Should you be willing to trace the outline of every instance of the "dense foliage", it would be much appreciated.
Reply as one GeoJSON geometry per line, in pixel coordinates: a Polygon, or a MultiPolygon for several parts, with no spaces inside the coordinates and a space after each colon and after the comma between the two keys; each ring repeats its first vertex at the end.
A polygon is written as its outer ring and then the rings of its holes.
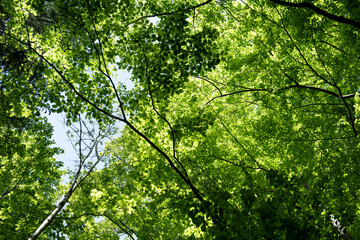
{"type": "MultiPolygon", "coordinates": [[[[360,167],[359,123],[360,1],[295,1],[291,0],[227,1],[163,0],[151,1],[73,0],[3,0],[0,6],[1,97],[6,104],[0,111],[5,120],[0,122],[2,146],[0,175],[1,179],[0,228],[8,230],[0,236],[5,239],[18,229],[30,239],[40,237],[58,239],[119,239],[124,234],[129,239],[360,239],[359,171],[360,167]],[[104,152],[95,154],[105,167],[95,171],[93,167],[81,168],[73,176],[74,181],[60,205],[55,205],[68,186],[59,185],[60,165],[51,158],[58,150],[49,148],[49,128],[39,116],[41,111],[66,113],[68,125],[77,121],[80,115],[98,123],[100,129],[111,124],[125,124],[120,136],[107,143],[104,152]],[[129,70],[134,87],[130,89],[113,75],[119,70],[129,70]],[[7,192],[15,183],[19,191],[7,192]],[[18,127],[18,123],[33,127],[18,127]],[[35,195],[37,200],[27,200],[35,195]]],[[[80,166],[87,166],[80,150],[80,166]]],[[[93,140],[94,146],[101,140],[93,140]]]]}

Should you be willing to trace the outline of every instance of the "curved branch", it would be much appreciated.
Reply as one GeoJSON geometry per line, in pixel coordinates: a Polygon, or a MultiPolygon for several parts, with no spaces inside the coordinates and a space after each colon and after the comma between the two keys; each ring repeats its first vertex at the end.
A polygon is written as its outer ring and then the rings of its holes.
{"type": "Polygon", "coordinates": [[[256,169],[262,169],[260,170],[268,171],[267,169],[263,168],[255,158],[250,153],[244,146],[244,145],[240,143],[240,141],[235,137],[237,136],[233,135],[229,129],[222,120],[221,118],[215,110],[213,108],[213,111],[219,120],[221,124],[229,135],[235,140],[235,141],[244,151],[257,166],[258,168],[256,169]]]}
{"type": "Polygon", "coordinates": [[[8,33],[4,32],[5,35],[13,39],[19,43],[25,46],[26,46],[32,51],[41,59],[52,69],[54,70],[65,83],[77,96],[100,112],[111,118],[124,122],[125,119],[112,114],[104,109],[98,106],[79,92],[76,88],[69,80],[59,69],[56,65],[51,62],[28,43],[23,41],[22,40],[15,37],[8,33]]]}
{"type": "Polygon", "coordinates": [[[31,165],[32,161],[35,157],[35,151],[31,159],[30,158],[24,169],[18,180],[10,184],[3,192],[0,197],[0,200],[10,193],[17,189],[18,187],[22,182],[24,178],[26,173],[27,173],[29,168],[31,165]],[[13,187],[11,189],[11,185],[14,183],[15,183],[13,187]]]}
{"type": "Polygon", "coordinates": [[[202,201],[204,200],[200,192],[191,182],[174,164],[173,162],[167,154],[163,151],[153,142],[141,132],[136,128],[131,123],[126,120],[124,120],[124,124],[125,123],[138,135],[147,142],[161,155],[165,158],[170,165],[183,180],[191,189],[192,191],[199,200],[202,201]]]}
{"type": "Polygon", "coordinates": [[[94,39],[91,38],[91,33],[90,35],[88,31],[88,34],[92,41],[92,43],[95,49],[98,56],[99,62],[99,71],[109,80],[114,91],[116,97],[119,103],[122,114],[124,119],[126,119],[126,117],[125,112],[123,107],[123,103],[120,98],[120,96],[118,92],[115,84],[111,76],[110,75],[106,62],[103,50],[102,42],[99,37],[94,20],[93,14],[91,10],[89,1],[87,1],[88,8],[91,15],[91,21],[94,29],[95,35],[97,39],[99,42],[99,51],[96,47],[94,39]],[[103,59],[102,60],[106,73],[102,70],[101,65],[101,60],[99,59],[103,59]]]}
{"type": "Polygon", "coordinates": [[[197,78],[201,79],[209,83],[213,86],[219,91],[220,95],[223,95],[219,87],[218,87],[211,81],[206,78],[199,76],[197,78]]]}
{"type": "Polygon", "coordinates": [[[125,122],[124,121],[124,119],[114,115],[102,108],[101,108],[94,103],[79,92],[76,88],[67,78],[57,67],[40,53],[37,50],[27,43],[23,42],[22,40],[18,39],[11,35],[7,33],[5,33],[6,35],[25,46],[28,46],[30,50],[34,52],[41,59],[53,69],[65,83],[74,93],[84,101],[99,111],[107,116],[117,120],[125,122]]]}
{"type": "Polygon", "coordinates": [[[360,28],[360,22],[353,20],[340,16],[335,15],[317,7],[310,3],[306,2],[296,3],[292,3],[280,0],[269,0],[273,3],[285,6],[293,7],[298,8],[307,8],[317,13],[318,14],[335,21],[337,22],[346,24],[351,25],[357,28],[360,28]]]}
{"type": "Polygon", "coordinates": [[[321,43],[323,43],[343,53],[344,53],[344,51],[336,46],[332,44],[322,40],[318,41],[321,43]]]}
{"type": "Polygon", "coordinates": [[[340,95],[336,93],[329,90],[324,89],[316,87],[304,85],[290,85],[292,86],[288,86],[281,89],[279,90],[284,90],[292,88],[299,88],[306,89],[310,89],[326,93],[336,97],[340,99],[354,98],[356,94],[357,93],[348,94],[344,95],[340,95]]]}
{"type": "Polygon", "coordinates": [[[320,55],[316,46],[315,40],[313,38],[314,46],[315,50],[319,59],[328,75],[332,80],[336,89],[337,89],[338,93],[339,96],[345,106],[347,110],[350,124],[353,131],[356,137],[358,134],[358,133],[355,126],[355,120],[349,106],[346,102],[342,95],[342,92],[340,88],[337,84],[335,80],[331,74],[328,70],[325,63],[320,55]]]}
{"type": "MultiPolygon", "coordinates": [[[[94,38],[90,32],[80,21],[75,18],[72,14],[68,13],[68,15],[63,14],[63,17],[67,19],[73,23],[78,25],[78,26],[84,30],[89,37],[94,48],[98,59],[98,69],[110,82],[112,88],[119,103],[121,112],[123,116],[122,116],[125,120],[126,118],[125,112],[123,107],[123,103],[121,100],[118,92],[114,82],[109,73],[106,62],[103,52],[102,42],[100,40],[96,27],[91,9],[88,0],[87,2],[88,10],[89,10],[91,18],[91,22],[94,29],[96,39],[94,38]],[[97,39],[99,42],[99,49],[97,48],[95,43],[97,39]],[[103,63],[106,73],[102,70],[102,63],[103,63]],[[74,21],[71,20],[68,16],[69,15],[74,21]]],[[[61,8],[60,6],[57,7],[61,8]]]]}
{"type": "Polygon", "coordinates": [[[284,90],[293,88],[297,88],[308,89],[314,90],[326,93],[327,94],[329,94],[338,98],[339,98],[339,95],[336,93],[329,90],[324,89],[316,87],[304,85],[300,85],[296,84],[298,85],[293,85],[285,87],[279,90],[284,90]]]}
{"type": "Polygon", "coordinates": [[[256,92],[263,91],[270,92],[273,90],[265,89],[245,89],[247,90],[242,90],[229,93],[224,94],[217,96],[216,96],[211,99],[206,103],[204,104],[206,105],[213,101],[214,100],[221,97],[224,97],[232,95],[241,93],[246,92],[256,92]]]}
{"type": "Polygon", "coordinates": [[[148,83],[148,89],[151,100],[151,102],[153,109],[159,117],[165,121],[169,127],[172,133],[173,143],[173,151],[175,161],[178,163],[184,172],[184,173],[177,167],[167,154],[163,151],[153,142],[125,119],[124,122],[125,123],[136,133],[146,141],[159,153],[164,157],[170,165],[176,172],[185,182],[191,189],[195,195],[200,201],[204,200],[200,192],[192,183],[189,178],[186,170],[182,163],[176,158],[175,149],[175,137],[174,132],[170,123],[166,118],[159,113],[155,107],[150,86],[150,80],[148,74],[148,60],[145,51],[140,43],[139,44],[139,45],[143,52],[146,63],[146,70],[145,68],[146,73],[145,73],[148,83]]]}
{"type": "Polygon", "coordinates": [[[216,159],[226,162],[234,166],[242,168],[246,168],[258,170],[256,169],[261,169],[263,168],[255,167],[243,166],[239,164],[238,164],[226,159],[213,155],[210,155],[216,159]]]}
{"type": "Polygon", "coordinates": [[[56,217],[55,219],[67,220],[78,219],[84,216],[102,217],[105,217],[114,224],[127,234],[132,240],[135,240],[133,236],[131,235],[130,230],[133,234],[135,234],[133,230],[124,223],[122,221],[118,220],[121,224],[129,230],[129,232],[121,226],[114,220],[106,214],[104,212],[104,214],[84,213],[86,214],[81,214],[77,216],[69,217],[56,217]]]}
{"type": "MultiPolygon", "coordinates": [[[[109,220],[114,224],[120,228],[122,230],[133,240],[135,240],[131,233],[128,232],[125,228],[121,226],[114,220],[109,216],[108,215],[104,213],[104,214],[101,215],[105,217],[109,220]]],[[[118,221],[128,229],[131,231],[132,231],[126,224],[119,220],[118,221]]]]}

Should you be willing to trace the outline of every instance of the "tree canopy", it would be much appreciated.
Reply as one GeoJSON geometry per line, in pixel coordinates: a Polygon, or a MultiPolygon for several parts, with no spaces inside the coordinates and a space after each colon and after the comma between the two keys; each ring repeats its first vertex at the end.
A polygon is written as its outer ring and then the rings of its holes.
{"type": "Polygon", "coordinates": [[[0,4],[0,89],[1,105],[0,166],[0,239],[9,239],[16,231],[15,239],[93,239],[120,239],[124,235],[129,239],[360,239],[360,171],[359,119],[360,107],[359,91],[360,87],[360,2],[351,0],[332,2],[320,0],[309,1],[287,0],[232,1],[228,0],[189,1],[149,0],[145,1],[83,0],[3,0],[0,4]],[[51,146],[51,128],[43,116],[45,112],[65,113],[68,126],[78,124],[74,131],[78,141],[79,170],[71,172],[69,185],[59,182],[62,175],[61,163],[53,158],[60,150],[51,146]],[[134,87],[130,89],[114,75],[122,69],[130,72],[134,87]],[[101,149],[102,140],[114,132],[119,124],[125,124],[120,137],[113,138],[101,149]],[[97,123],[93,130],[87,128],[86,123],[97,123]],[[96,164],[101,161],[104,166],[95,170],[96,164]]]}

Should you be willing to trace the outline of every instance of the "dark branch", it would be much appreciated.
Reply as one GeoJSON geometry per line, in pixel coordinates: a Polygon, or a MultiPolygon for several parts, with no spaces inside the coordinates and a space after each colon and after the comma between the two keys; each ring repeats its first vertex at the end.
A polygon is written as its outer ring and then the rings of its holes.
{"type": "Polygon", "coordinates": [[[244,145],[240,143],[240,141],[235,137],[237,136],[233,135],[229,129],[222,120],[221,118],[213,108],[213,111],[219,120],[221,124],[225,129],[226,131],[235,141],[244,151],[250,158],[258,167],[258,169],[259,169],[263,170],[268,171],[268,170],[262,167],[259,163],[250,153],[244,146],[244,145]]]}
{"type": "Polygon", "coordinates": [[[232,95],[241,93],[246,92],[254,92],[265,91],[270,92],[273,90],[263,89],[245,89],[247,90],[242,90],[229,93],[224,94],[217,96],[214,97],[208,101],[205,105],[209,104],[209,103],[218,98],[223,97],[224,97],[232,95]]]}
{"type": "Polygon", "coordinates": [[[313,5],[313,4],[306,2],[296,3],[292,3],[280,0],[270,0],[271,2],[285,6],[293,7],[298,8],[307,8],[317,13],[318,14],[338,22],[346,24],[351,25],[357,28],[360,28],[360,22],[353,20],[340,16],[335,15],[328,12],[313,5]]]}
{"type": "Polygon", "coordinates": [[[331,95],[336,97],[340,99],[342,98],[345,99],[349,98],[353,98],[355,97],[355,93],[339,96],[340,95],[336,93],[329,90],[324,89],[316,87],[303,85],[293,85],[280,89],[283,90],[293,88],[297,88],[310,89],[323,92],[331,95]]]}
{"type": "Polygon", "coordinates": [[[201,79],[209,83],[213,86],[219,91],[220,95],[223,95],[220,89],[221,88],[219,88],[211,81],[206,78],[199,76],[197,78],[201,79]]]}
{"type": "MultiPolygon", "coordinates": [[[[310,86],[304,85],[296,84],[294,85],[288,86],[280,89],[280,90],[284,90],[294,88],[298,88],[309,89],[318,91],[326,93],[336,97],[340,99],[344,99],[351,98],[355,97],[355,93],[344,95],[339,95],[338,93],[325,89],[317,87],[310,86]]],[[[297,81],[293,78],[287,74],[285,72],[285,76],[287,77],[294,82],[297,83],[297,81]]]]}
{"type": "Polygon", "coordinates": [[[239,164],[238,164],[226,159],[213,155],[211,156],[219,160],[224,161],[228,163],[237,167],[244,168],[248,168],[257,170],[258,169],[263,169],[261,168],[255,167],[243,166],[239,164]]]}
{"type": "Polygon", "coordinates": [[[129,232],[130,231],[132,231],[126,224],[119,220],[118,220],[124,227],[121,226],[120,224],[119,224],[108,215],[104,213],[104,214],[101,215],[107,218],[107,219],[117,226],[123,231],[133,240],[135,240],[131,233],[129,232]],[[124,229],[125,226],[129,231],[125,229],[125,227],[124,229]]]}
{"type": "Polygon", "coordinates": [[[151,102],[152,107],[156,114],[164,121],[165,121],[169,128],[171,132],[172,140],[173,144],[173,156],[174,160],[178,163],[183,171],[184,175],[188,180],[190,183],[190,180],[186,170],[182,163],[179,160],[176,156],[175,134],[175,133],[172,126],[168,120],[156,109],[154,100],[153,95],[151,89],[151,83],[150,78],[148,72],[149,67],[149,63],[145,50],[141,44],[141,43],[138,42],[139,45],[142,50],[144,57],[146,63],[145,74],[147,81],[148,90],[151,102]]]}
{"type": "Polygon", "coordinates": [[[294,88],[310,89],[326,93],[336,97],[339,98],[339,95],[336,93],[329,90],[324,89],[316,87],[303,85],[293,85],[280,89],[283,90],[294,88]]]}
{"type": "Polygon", "coordinates": [[[104,213],[105,214],[84,213],[86,214],[81,214],[77,216],[67,217],[56,217],[55,219],[67,220],[71,220],[78,219],[84,216],[99,217],[104,217],[106,218],[118,227],[126,234],[132,239],[134,240],[134,238],[130,232],[130,230],[133,234],[136,234],[132,231],[133,230],[126,225],[126,224],[119,220],[118,221],[124,226],[123,228],[120,224],[119,224],[108,215],[104,213]],[[127,231],[124,227],[126,227],[129,231],[127,231]]]}
{"type": "Polygon", "coordinates": [[[343,53],[344,51],[339,48],[336,46],[332,44],[325,41],[320,40],[319,42],[320,42],[332,47],[333,48],[343,53]]]}

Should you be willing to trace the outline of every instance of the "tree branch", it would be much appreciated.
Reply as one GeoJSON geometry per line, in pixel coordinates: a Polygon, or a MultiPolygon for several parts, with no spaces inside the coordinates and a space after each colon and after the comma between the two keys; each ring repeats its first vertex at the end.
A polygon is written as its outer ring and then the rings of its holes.
{"type": "Polygon", "coordinates": [[[219,91],[220,95],[223,95],[220,88],[216,86],[213,82],[208,79],[204,77],[198,76],[197,78],[201,79],[209,83],[213,86],[219,91]]]}
{"type": "Polygon", "coordinates": [[[26,43],[21,40],[16,38],[8,33],[4,33],[8,36],[12,38],[18,42],[26,46],[47,63],[59,76],[72,91],[84,101],[89,104],[93,107],[98,111],[113,119],[118,120],[124,123],[130,127],[133,131],[148,143],[161,155],[167,160],[170,165],[176,172],[185,182],[191,189],[195,195],[200,201],[204,200],[200,192],[186,177],[174,164],[167,154],[163,151],[153,142],[141,132],[133,125],[123,116],[125,118],[122,118],[112,114],[104,109],[98,106],[78,91],[76,88],[58,68],[34,48],[30,46],[26,43]]]}
{"type": "Polygon", "coordinates": [[[126,224],[119,220],[118,220],[124,227],[120,226],[120,224],[119,224],[107,214],[103,213],[105,214],[84,213],[86,214],[81,214],[77,216],[69,217],[56,217],[56,219],[68,220],[77,219],[78,219],[84,216],[102,217],[105,217],[114,224],[127,234],[131,239],[135,240],[131,233],[129,232],[130,231],[135,234],[131,228],[126,225],[126,224]],[[127,230],[123,228],[126,227],[129,230],[129,231],[127,231],[127,230]]]}
{"type": "MultiPolygon", "coordinates": [[[[81,171],[84,165],[83,163],[87,160],[83,159],[74,178],[66,194],[65,194],[60,202],[55,208],[46,218],[34,232],[28,239],[29,240],[33,240],[37,239],[40,235],[46,228],[55,218],[59,212],[63,209],[68,202],[72,195],[79,186],[90,174],[94,169],[98,163],[99,163],[103,156],[100,156],[99,152],[98,151],[98,144],[105,136],[101,135],[100,131],[99,134],[95,140],[95,142],[93,146],[95,149],[97,160],[83,176],[81,178],[80,175],[81,171]]],[[[88,154],[87,157],[90,157],[90,154],[88,154]]]]}
{"type": "MultiPolygon", "coordinates": [[[[340,99],[354,98],[356,93],[348,94],[344,95],[340,95],[336,93],[329,90],[317,87],[310,86],[297,84],[296,85],[292,85],[279,89],[280,90],[284,90],[293,88],[297,88],[310,89],[326,93],[331,95],[340,99]]],[[[285,73],[285,76],[289,78],[290,79],[295,82],[295,81],[292,77],[285,73]]]]}
{"type": "Polygon", "coordinates": [[[250,153],[244,146],[244,145],[240,143],[240,142],[231,132],[222,120],[221,118],[213,108],[213,111],[219,120],[221,124],[225,129],[226,131],[235,141],[244,151],[250,158],[250,159],[259,167],[257,168],[262,170],[269,171],[261,166],[258,162],[250,153]]]}
{"type": "Polygon", "coordinates": [[[244,168],[257,169],[261,169],[263,168],[255,167],[243,166],[239,164],[238,164],[226,159],[213,155],[210,155],[213,157],[217,159],[228,163],[237,167],[244,168]]]}
{"type": "Polygon", "coordinates": [[[335,15],[328,12],[313,5],[313,4],[306,2],[296,3],[292,3],[280,0],[269,0],[273,3],[285,6],[293,7],[298,8],[307,8],[317,13],[318,14],[338,22],[346,24],[351,25],[357,28],[360,28],[360,22],[353,20],[340,16],[335,15]]]}
{"type": "MultiPolygon", "coordinates": [[[[101,215],[105,217],[109,220],[114,224],[124,231],[132,240],[135,240],[131,233],[121,226],[114,220],[108,215],[104,213],[104,214],[101,215]]],[[[119,222],[129,230],[132,231],[126,224],[119,220],[119,222]]]]}
{"type": "Polygon", "coordinates": [[[190,183],[190,179],[186,170],[186,169],[180,161],[176,156],[176,155],[175,134],[172,126],[168,120],[156,109],[154,100],[153,95],[151,89],[151,81],[148,72],[149,66],[149,61],[144,49],[140,42],[137,41],[137,42],[143,53],[144,58],[146,63],[145,74],[147,82],[147,89],[149,93],[151,104],[152,107],[155,112],[168,126],[170,130],[172,138],[173,157],[176,162],[178,163],[184,174],[184,177],[186,177],[190,183]]]}
{"type": "Polygon", "coordinates": [[[206,103],[204,104],[206,105],[208,104],[214,100],[221,97],[224,97],[232,95],[241,93],[246,92],[254,92],[265,91],[270,92],[273,90],[263,89],[245,89],[247,90],[242,90],[229,93],[224,94],[217,96],[216,96],[211,99],[206,103]]]}
{"type": "Polygon", "coordinates": [[[12,183],[4,190],[0,197],[0,200],[6,196],[8,194],[17,189],[17,188],[23,180],[24,177],[26,173],[27,173],[30,166],[32,162],[32,161],[35,157],[35,153],[33,153],[33,155],[31,159],[30,158],[25,167],[25,168],[22,173],[18,180],[16,181],[15,182],[14,186],[11,188],[12,183]]]}

